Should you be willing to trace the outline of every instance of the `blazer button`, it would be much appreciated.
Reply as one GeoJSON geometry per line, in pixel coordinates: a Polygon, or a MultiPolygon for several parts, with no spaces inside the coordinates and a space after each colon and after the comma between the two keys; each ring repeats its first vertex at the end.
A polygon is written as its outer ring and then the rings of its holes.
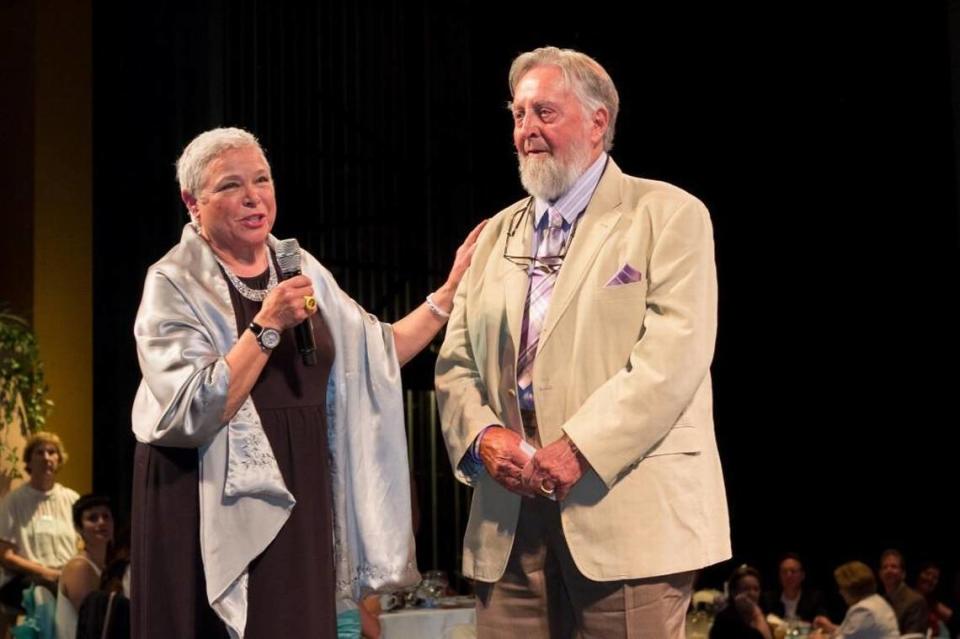
{"type": "Polygon", "coordinates": [[[511,396],[516,396],[516,391],[514,388],[510,388],[508,389],[507,390],[507,394],[511,396]]]}

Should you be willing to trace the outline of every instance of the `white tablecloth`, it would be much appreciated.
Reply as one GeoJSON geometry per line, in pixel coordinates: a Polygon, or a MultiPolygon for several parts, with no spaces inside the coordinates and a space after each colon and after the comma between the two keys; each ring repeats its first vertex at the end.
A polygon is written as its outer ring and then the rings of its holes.
{"type": "Polygon", "coordinates": [[[381,614],[379,618],[382,632],[381,639],[445,639],[450,636],[454,628],[458,626],[475,627],[475,608],[436,608],[434,609],[407,609],[381,614]]]}

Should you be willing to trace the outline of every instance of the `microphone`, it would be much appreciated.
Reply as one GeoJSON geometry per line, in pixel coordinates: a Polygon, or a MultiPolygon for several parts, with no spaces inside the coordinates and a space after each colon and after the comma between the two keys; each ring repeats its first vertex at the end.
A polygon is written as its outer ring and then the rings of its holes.
{"type": "MultiPolygon", "coordinates": [[[[276,255],[280,270],[280,279],[285,280],[301,274],[301,253],[297,239],[292,238],[279,241],[276,245],[276,255]]],[[[304,365],[312,366],[317,364],[316,346],[311,319],[309,315],[304,321],[294,327],[297,348],[301,355],[304,365]]]]}

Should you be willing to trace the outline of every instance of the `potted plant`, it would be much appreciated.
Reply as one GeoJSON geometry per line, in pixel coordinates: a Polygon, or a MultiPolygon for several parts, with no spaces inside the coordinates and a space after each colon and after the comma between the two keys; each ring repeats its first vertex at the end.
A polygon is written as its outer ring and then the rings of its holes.
{"type": "Polygon", "coordinates": [[[0,308],[0,496],[9,490],[11,481],[21,477],[18,445],[30,434],[42,429],[53,404],[47,397],[47,387],[45,383],[43,365],[39,357],[36,337],[27,321],[4,308],[0,308]]]}

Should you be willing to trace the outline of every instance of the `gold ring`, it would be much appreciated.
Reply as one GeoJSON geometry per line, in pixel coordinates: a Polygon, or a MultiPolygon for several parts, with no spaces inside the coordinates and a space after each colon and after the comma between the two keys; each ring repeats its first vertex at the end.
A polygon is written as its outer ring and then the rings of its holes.
{"type": "Polygon", "coordinates": [[[304,306],[305,310],[309,312],[314,310],[317,306],[317,300],[312,296],[304,296],[304,306]]]}
{"type": "Polygon", "coordinates": [[[555,486],[548,488],[544,485],[547,480],[542,480],[539,487],[540,491],[545,495],[552,495],[555,491],[555,486]]]}

